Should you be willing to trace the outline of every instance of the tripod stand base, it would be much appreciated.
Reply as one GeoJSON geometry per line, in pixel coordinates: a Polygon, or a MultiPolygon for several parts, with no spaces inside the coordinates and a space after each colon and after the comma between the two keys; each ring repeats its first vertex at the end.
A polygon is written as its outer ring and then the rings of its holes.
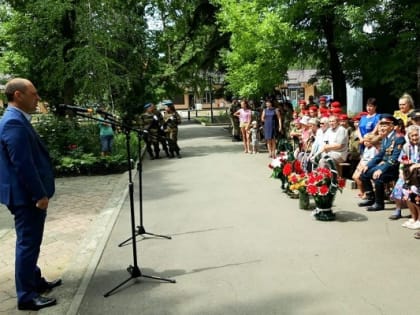
{"type": "Polygon", "coordinates": [[[169,239],[172,239],[171,236],[162,235],[158,234],[150,233],[151,232],[146,232],[145,228],[142,226],[137,226],[136,234],[139,235],[149,235],[153,236],[158,237],[169,239]]]}
{"type": "Polygon", "coordinates": [[[103,295],[105,296],[103,297],[108,297],[114,292],[122,286],[131,280],[140,277],[142,277],[157,280],[172,283],[176,283],[176,281],[171,279],[154,276],[153,276],[142,274],[138,266],[132,266],[130,265],[127,269],[127,270],[130,275],[130,277],[122,282],[112,289],[103,295]]]}
{"type": "MultiPolygon", "coordinates": [[[[149,235],[151,236],[164,238],[168,239],[172,239],[172,237],[170,236],[163,235],[147,232],[143,226],[137,226],[136,229],[135,235],[138,236],[149,235]]],[[[133,239],[133,237],[131,237],[127,239],[119,244],[118,243],[118,247],[122,247],[123,246],[129,241],[133,239]]]]}

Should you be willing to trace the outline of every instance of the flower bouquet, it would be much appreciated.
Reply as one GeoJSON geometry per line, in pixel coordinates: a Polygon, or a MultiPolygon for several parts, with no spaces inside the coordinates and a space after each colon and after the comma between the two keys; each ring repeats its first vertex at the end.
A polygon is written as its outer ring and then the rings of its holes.
{"type": "Polygon", "coordinates": [[[298,160],[292,160],[294,161],[289,161],[284,165],[283,170],[283,174],[287,180],[288,184],[287,187],[287,191],[290,197],[294,198],[298,198],[298,194],[297,190],[292,190],[293,181],[292,183],[290,180],[295,179],[295,177],[290,175],[294,174],[299,175],[303,175],[304,173],[303,168],[302,170],[301,162],[298,160]]]}
{"type": "Polygon", "coordinates": [[[331,210],[335,196],[338,190],[341,192],[345,185],[345,179],[338,176],[336,170],[322,167],[320,167],[307,174],[306,189],[307,193],[314,198],[316,208],[313,213],[315,218],[322,221],[331,221],[335,219],[335,215],[331,210]]]}
{"type": "Polygon", "coordinates": [[[289,156],[288,157],[288,152],[280,152],[277,157],[272,160],[268,166],[272,171],[271,177],[273,178],[280,179],[282,182],[281,188],[284,190],[285,189],[286,179],[284,175],[283,174],[283,170],[284,166],[288,160],[289,156]]]}
{"type": "Polygon", "coordinates": [[[310,208],[310,203],[309,196],[306,190],[306,186],[307,178],[305,174],[301,173],[301,174],[293,172],[293,173],[289,175],[288,180],[290,184],[290,190],[294,192],[298,192],[299,198],[299,208],[305,210],[309,210],[310,208]]]}

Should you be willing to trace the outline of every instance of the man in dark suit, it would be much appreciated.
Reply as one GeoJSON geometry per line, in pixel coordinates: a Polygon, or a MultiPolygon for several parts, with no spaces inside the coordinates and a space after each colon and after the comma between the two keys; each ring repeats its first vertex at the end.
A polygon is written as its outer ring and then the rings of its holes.
{"type": "Polygon", "coordinates": [[[16,78],[9,81],[4,89],[9,105],[0,121],[0,202],[6,205],[14,217],[17,240],[15,258],[15,279],[18,303],[18,310],[38,310],[56,304],[56,299],[40,295],[61,284],[61,278],[50,283],[41,276],[41,271],[37,265],[49,200],[54,194],[55,188],[53,170],[49,154],[30,122],[30,113],[34,112],[40,99],[34,86],[28,79],[16,78]]]}
{"type": "Polygon", "coordinates": [[[379,129],[384,135],[384,139],[382,140],[380,152],[363,168],[361,178],[367,199],[363,202],[359,203],[360,208],[366,206],[368,211],[375,211],[384,210],[385,189],[383,184],[398,178],[398,172],[399,164],[398,159],[405,140],[403,136],[398,136],[395,131],[394,128],[397,123],[396,118],[389,114],[382,114],[379,123],[379,129]],[[374,182],[375,188],[373,191],[372,181],[374,182]]]}

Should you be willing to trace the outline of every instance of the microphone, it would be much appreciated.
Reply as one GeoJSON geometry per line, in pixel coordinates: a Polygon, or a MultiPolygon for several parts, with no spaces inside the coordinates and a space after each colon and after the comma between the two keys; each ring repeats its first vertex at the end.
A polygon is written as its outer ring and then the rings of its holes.
{"type": "Polygon", "coordinates": [[[85,108],[69,105],[64,104],[60,104],[59,103],[58,108],[62,109],[69,110],[76,112],[89,113],[94,113],[95,111],[94,109],[90,108],[85,108]]]}
{"type": "Polygon", "coordinates": [[[115,120],[119,118],[119,117],[112,114],[101,109],[96,109],[96,113],[102,115],[103,115],[107,118],[115,119],[115,120]]]}

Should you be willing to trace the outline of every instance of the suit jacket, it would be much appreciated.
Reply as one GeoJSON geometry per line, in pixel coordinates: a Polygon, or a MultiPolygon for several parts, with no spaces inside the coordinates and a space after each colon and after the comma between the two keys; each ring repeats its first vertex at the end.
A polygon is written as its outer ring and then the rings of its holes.
{"type": "Polygon", "coordinates": [[[8,206],[18,206],[32,204],[45,196],[49,198],[53,196],[55,188],[53,169],[49,153],[36,132],[30,123],[20,111],[10,105],[6,110],[0,122],[0,202],[8,206]]]}
{"type": "Polygon", "coordinates": [[[367,164],[368,168],[371,168],[375,166],[383,172],[381,173],[385,173],[388,171],[394,172],[398,169],[399,163],[398,159],[405,141],[404,137],[397,136],[394,130],[392,133],[382,140],[381,147],[379,153],[372,159],[367,164]]]}

